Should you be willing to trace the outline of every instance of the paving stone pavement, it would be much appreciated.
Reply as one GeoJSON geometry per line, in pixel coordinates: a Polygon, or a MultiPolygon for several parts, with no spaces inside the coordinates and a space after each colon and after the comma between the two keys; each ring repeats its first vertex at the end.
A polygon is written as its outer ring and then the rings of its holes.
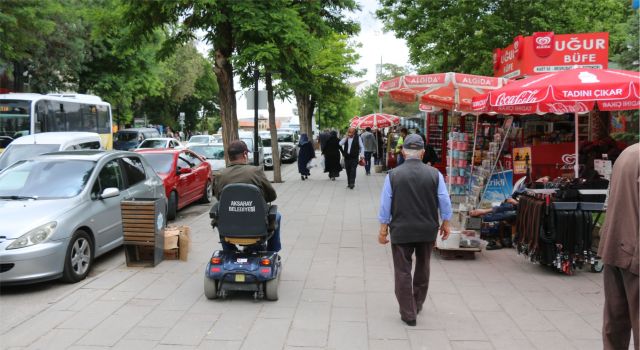
{"type": "Polygon", "coordinates": [[[184,218],[179,223],[191,225],[193,242],[188,261],[164,261],[154,268],[134,268],[126,266],[122,249],[101,260],[100,269],[80,284],[68,285],[54,282],[0,294],[0,349],[349,349],[601,349],[602,275],[583,271],[571,276],[561,275],[531,263],[511,249],[481,252],[473,261],[446,261],[433,254],[431,264],[431,282],[427,301],[415,328],[401,323],[394,293],[391,248],[377,244],[377,213],[383,174],[366,175],[359,167],[355,190],[347,190],[345,172],[333,183],[316,167],[308,181],[301,181],[294,164],[284,168],[285,183],[275,185],[278,195],[277,204],[282,214],[283,268],[277,302],[256,301],[249,295],[233,295],[225,300],[207,300],[203,294],[203,271],[212,251],[219,248],[218,237],[211,230],[207,213],[184,218]]]}

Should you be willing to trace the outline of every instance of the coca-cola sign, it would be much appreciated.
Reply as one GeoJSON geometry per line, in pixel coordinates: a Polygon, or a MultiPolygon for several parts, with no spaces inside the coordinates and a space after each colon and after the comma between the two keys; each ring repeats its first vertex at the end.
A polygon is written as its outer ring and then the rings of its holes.
{"type": "Polygon", "coordinates": [[[509,95],[506,93],[502,93],[497,96],[496,101],[492,104],[495,106],[518,105],[535,103],[540,102],[536,99],[536,95],[541,91],[539,90],[526,90],[521,92],[516,95],[509,95]]]}
{"type": "Polygon", "coordinates": [[[554,36],[554,32],[537,32],[533,34],[534,51],[538,57],[546,57],[550,56],[553,52],[554,36]]]}

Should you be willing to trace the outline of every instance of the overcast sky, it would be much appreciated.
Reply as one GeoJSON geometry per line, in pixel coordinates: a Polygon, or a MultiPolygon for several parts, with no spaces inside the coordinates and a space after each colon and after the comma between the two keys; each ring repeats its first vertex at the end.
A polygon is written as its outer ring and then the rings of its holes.
{"type": "Polygon", "coordinates": [[[383,27],[382,23],[375,15],[375,11],[379,6],[377,0],[359,0],[361,7],[361,12],[354,15],[359,21],[361,25],[361,33],[354,39],[363,45],[357,50],[361,57],[357,66],[358,69],[367,69],[367,73],[363,78],[371,82],[375,81],[376,71],[375,73],[376,64],[385,63],[391,63],[403,66],[408,65],[409,59],[408,49],[406,43],[403,39],[397,39],[392,32],[383,33],[383,27]]]}

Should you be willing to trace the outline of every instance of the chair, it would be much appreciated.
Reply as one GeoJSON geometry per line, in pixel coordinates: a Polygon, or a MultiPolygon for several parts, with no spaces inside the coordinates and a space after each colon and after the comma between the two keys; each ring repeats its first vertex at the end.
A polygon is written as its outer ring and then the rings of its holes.
{"type": "Polygon", "coordinates": [[[214,204],[209,212],[212,220],[212,228],[217,226],[221,238],[226,242],[252,250],[264,250],[268,239],[273,235],[275,229],[277,206],[273,205],[268,205],[265,201],[261,191],[258,187],[252,184],[237,183],[225,186],[220,196],[220,201],[214,204]]]}

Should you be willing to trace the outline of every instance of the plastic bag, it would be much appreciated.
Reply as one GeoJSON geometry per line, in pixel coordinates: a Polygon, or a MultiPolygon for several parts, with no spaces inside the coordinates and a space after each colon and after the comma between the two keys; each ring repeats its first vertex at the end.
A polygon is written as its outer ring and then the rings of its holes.
{"type": "Polygon", "coordinates": [[[320,156],[319,164],[320,168],[324,169],[325,167],[325,158],[322,154],[322,156],[320,156]]]}
{"type": "Polygon", "coordinates": [[[307,164],[306,168],[310,169],[317,166],[317,165],[314,160],[315,159],[311,159],[307,164]]]}

